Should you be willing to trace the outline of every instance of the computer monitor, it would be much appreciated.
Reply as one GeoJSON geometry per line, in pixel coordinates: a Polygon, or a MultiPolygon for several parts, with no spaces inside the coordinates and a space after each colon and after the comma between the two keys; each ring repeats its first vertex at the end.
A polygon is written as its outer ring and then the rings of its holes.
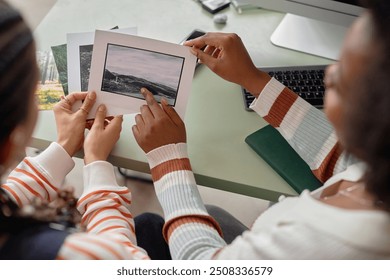
{"type": "Polygon", "coordinates": [[[240,0],[243,2],[267,9],[280,11],[288,13],[287,14],[271,36],[271,42],[275,45],[335,60],[338,59],[343,41],[348,28],[352,23],[364,10],[357,0],[275,0],[240,0]]]}

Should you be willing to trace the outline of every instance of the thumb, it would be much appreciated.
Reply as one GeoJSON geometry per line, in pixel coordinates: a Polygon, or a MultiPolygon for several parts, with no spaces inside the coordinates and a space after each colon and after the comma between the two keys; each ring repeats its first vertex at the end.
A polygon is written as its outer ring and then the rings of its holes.
{"type": "Polygon", "coordinates": [[[106,106],[103,104],[99,106],[96,113],[94,122],[92,128],[104,128],[104,123],[106,115],[106,106]]]}

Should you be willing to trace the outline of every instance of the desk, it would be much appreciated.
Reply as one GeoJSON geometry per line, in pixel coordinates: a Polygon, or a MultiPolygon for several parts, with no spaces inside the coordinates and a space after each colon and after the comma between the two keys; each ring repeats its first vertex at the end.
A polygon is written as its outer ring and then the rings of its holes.
{"type": "MultiPolygon", "coordinates": [[[[269,41],[270,35],[283,17],[283,14],[260,9],[249,10],[239,15],[232,6],[224,11],[228,16],[227,25],[218,25],[213,23],[211,14],[203,10],[197,2],[192,0],[112,0],[59,0],[35,31],[38,49],[47,51],[51,46],[66,43],[66,33],[77,32],[86,32],[96,29],[108,29],[117,24],[120,28],[138,26],[138,35],[178,43],[194,28],[210,31],[233,32],[239,34],[257,66],[327,64],[329,60],[275,47],[269,41]]],[[[255,113],[245,111],[239,86],[225,81],[217,76],[203,65],[196,70],[193,82],[192,90],[185,119],[187,129],[189,154],[198,184],[223,190],[275,201],[280,194],[293,195],[297,194],[273,169],[251,150],[244,140],[247,135],[266,125],[266,122],[255,113]]],[[[134,119],[125,115],[121,137],[108,160],[114,165],[142,172],[150,172],[145,155],[136,143],[131,131],[134,119]]],[[[46,148],[56,137],[54,117],[52,111],[41,111],[31,146],[41,149],[46,148]]]]}

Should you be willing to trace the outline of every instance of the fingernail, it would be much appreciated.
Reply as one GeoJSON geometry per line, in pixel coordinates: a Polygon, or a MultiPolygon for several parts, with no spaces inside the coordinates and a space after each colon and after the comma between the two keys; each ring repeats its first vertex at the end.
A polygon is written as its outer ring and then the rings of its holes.
{"type": "Polygon", "coordinates": [[[88,94],[88,98],[92,100],[96,98],[96,93],[95,92],[91,92],[88,94]]]}
{"type": "Polygon", "coordinates": [[[146,89],[145,88],[141,88],[141,93],[144,94],[146,93],[146,89]]]}
{"type": "Polygon", "coordinates": [[[103,104],[99,106],[98,110],[102,112],[106,110],[106,106],[103,104]]]}

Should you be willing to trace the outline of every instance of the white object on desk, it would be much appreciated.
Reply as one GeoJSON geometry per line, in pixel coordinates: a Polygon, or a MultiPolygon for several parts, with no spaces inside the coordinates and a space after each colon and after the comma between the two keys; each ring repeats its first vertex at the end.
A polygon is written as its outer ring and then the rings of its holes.
{"type": "Polygon", "coordinates": [[[213,17],[213,21],[218,24],[224,24],[226,23],[228,18],[226,14],[218,14],[213,17]]]}

